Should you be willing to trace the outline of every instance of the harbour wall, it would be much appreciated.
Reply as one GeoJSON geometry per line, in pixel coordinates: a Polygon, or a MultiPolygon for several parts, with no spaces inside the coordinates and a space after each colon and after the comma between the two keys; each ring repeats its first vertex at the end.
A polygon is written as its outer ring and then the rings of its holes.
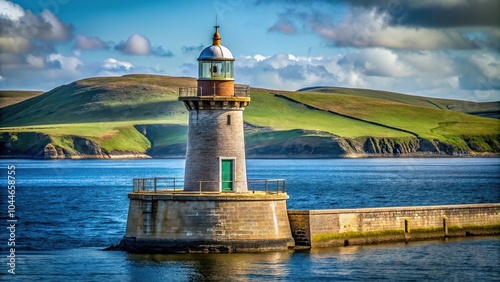
{"type": "Polygon", "coordinates": [[[125,236],[120,244],[120,248],[131,252],[144,253],[180,253],[245,252],[282,251],[293,247],[294,243],[287,216],[286,203],[288,197],[285,193],[273,194],[259,192],[255,193],[206,193],[202,194],[188,193],[133,193],[129,194],[130,203],[125,236]]]}
{"type": "Polygon", "coordinates": [[[476,204],[429,206],[419,206],[347,209],[311,210],[288,210],[288,216],[292,233],[296,246],[317,247],[326,247],[370,244],[388,242],[406,241],[432,239],[461,236],[482,235],[500,235],[500,202],[491,204],[476,204]]]}

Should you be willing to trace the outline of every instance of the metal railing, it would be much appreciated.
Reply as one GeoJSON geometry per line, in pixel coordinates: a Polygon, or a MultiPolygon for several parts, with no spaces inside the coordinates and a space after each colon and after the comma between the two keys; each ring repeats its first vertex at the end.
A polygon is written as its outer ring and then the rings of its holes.
{"type": "Polygon", "coordinates": [[[173,191],[171,192],[179,191],[183,191],[183,181],[179,182],[179,179],[166,177],[157,177],[153,178],[133,178],[133,192],[153,192],[162,191],[166,192],[173,191]]]}
{"type": "Polygon", "coordinates": [[[246,85],[244,86],[235,86],[234,89],[234,95],[238,97],[247,97],[251,96],[249,94],[250,87],[246,85]]]}
{"type": "MultiPolygon", "coordinates": [[[[232,183],[231,187],[236,187],[238,183],[247,183],[248,192],[254,192],[259,191],[268,194],[273,194],[286,193],[286,179],[259,179],[257,180],[249,180],[244,182],[240,181],[196,181],[197,188],[199,187],[198,191],[189,191],[191,193],[196,193],[200,194],[209,193],[211,194],[216,193],[239,193],[236,191],[204,191],[207,186],[213,187],[214,182],[217,186],[220,188],[222,183],[232,183]]],[[[153,178],[133,178],[133,192],[136,193],[187,193],[188,191],[184,191],[183,187],[186,183],[182,178],[162,177],[157,177],[153,178]]]]}
{"type": "MultiPolygon", "coordinates": [[[[180,88],[179,89],[179,97],[185,97],[206,96],[217,96],[217,91],[215,87],[212,89],[203,89],[203,87],[182,87],[180,88]],[[206,92],[204,96],[204,91],[206,92]]],[[[241,85],[243,86],[234,86],[234,96],[239,97],[249,97],[249,91],[250,87],[246,85],[241,85]]]]}
{"type": "Polygon", "coordinates": [[[198,90],[198,88],[196,87],[183,87],[179,88],[179,97],[192,97],[197,96],[198,90]]]}

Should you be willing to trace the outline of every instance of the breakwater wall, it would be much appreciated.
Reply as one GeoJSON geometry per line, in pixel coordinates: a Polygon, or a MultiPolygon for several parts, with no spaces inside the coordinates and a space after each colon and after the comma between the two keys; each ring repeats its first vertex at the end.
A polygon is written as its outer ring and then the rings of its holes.
{"type": "Polygon", "coordinates": [[[430,206],[391,207],[383,208],[336,209],[324,210],[287,210],[293,237],[297,246],[325,247],[370,244],[388,242],[420,240],[462,236],[483,235],[500,235],[500,202],[491,204],[477,204],[430,206]]]}
{"type": "Polygon", "coordinates": [[[125,236],[118,247],[129,252],[146,253],[208,253],[282,251],[293,247],[294,243],[287,218],[286,201],[288,197],[285,193],[273,194],[263,192],[243,193],[196,193],[182,192],[135,192],[128,195],[130,203],[125,236]]]}

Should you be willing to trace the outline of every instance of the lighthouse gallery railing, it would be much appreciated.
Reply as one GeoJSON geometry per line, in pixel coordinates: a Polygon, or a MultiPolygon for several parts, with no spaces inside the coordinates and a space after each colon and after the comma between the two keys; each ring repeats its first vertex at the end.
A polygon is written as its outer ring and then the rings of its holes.
{"type": "MultiPolygon", "coordinates": [[[[183,87],[179,88],[179,97],[185,97],[206,96],[213,96],[211,95],[217,96],[217,90],[214,88],[204,89],[201,87],[183,87]]],[[[249,86],[243,85],[241,86],[234,86],[234,96],[239,97],[249,97],[249,90],[250,90],[249,86]]]]}
{"type": "MultiPolygon", "coordinates": [[[[170,177],[157,177],[153,178],[133,178],[133,193],[149,192],[160,193],[164,192],[173,193],[185,193],[183,187],[185,183],[183,179],[170,177]]],[[[286,179],[259,179],[257,180],[250,180],[246,181],[249,192],[260,191],[272,194],[286,193],[286,179]]],[[[199,187],[199,191],[191,191],[198,194],[209,193],[213,195],[214,191],[203,191],[203,186],[212,183],[232,182],[234,184],[238,183],[238,181],[196,181],[199,187]]],[[[235,191],[220,191],[223,193],[235,193],[235,191]]]]}

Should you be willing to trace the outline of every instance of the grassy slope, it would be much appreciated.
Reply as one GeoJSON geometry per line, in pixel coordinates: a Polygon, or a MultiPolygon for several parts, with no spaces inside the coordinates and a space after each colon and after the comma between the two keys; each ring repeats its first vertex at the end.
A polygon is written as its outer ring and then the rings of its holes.
{"type": "Polygon", "coordinates": [[[297,92],[295,93],[286,93],[285,96],[303,104],[311,105],[316,108],[334,112],[368,121],[374,122],[402,129],[413,132],[422,138],[435,139],[451,143],[455,143],[455,138],[451,138],[450,135],[460,136],[465,135],[494,135],[500,133],[500,121],[495,119],[479,117],[451,111],[435,109],[386,100],[342,94],[336,94],[308,92],[297,92]]]}
{"type": "Polygon", "coordinates": [[[0,108],[1,108],[18,103],[23,101],[40,95],[44,93],[41,91],[18,91],[4,90],[0,90],[0,108]]]}
{"type": "Polygon", "coordinates": [[[177,92],[179,87],[192,86],[196,84],[196,80],[191,78],[178,78],[144,75],[132,75],[134,76],[94,78],[78,81],[68,85],[64,85],[35,98],[2,109],[2,128],[0,132],[39,132],[49,134],[55,143],[71,150],[70,138],[74,136],[80,136],[98,142],[105,150],[132,151],[143,152],[151,145],[149,141],[133,127],[137,124],[153,124],[158,123],[187,124],[187,112],[182,104],[177,101],[177,92]]]}
{"type": "Polygon", "coordinates": [[[20,103],[2,109],[2,127],[11,126],[20,126],[77,123],[86,122],[129,121],[134,122],[140,120],[177,123],[184,119],[181,114],[186,114],[183,105],[177,102],[177,93],[179,86],[195,86],[195,80],[190,78],[175,78],[145,75],[138,75],[134,76],[112,77],[86,79],[56,88],[42,95],[20,103]]]}
{"type": "Polygon", "coordinates": [[[486,102],[480,103],[467,101],[435,98],[409,95],[385,91],[365,89],[346,88],[336,87],[311,87],[300,91],[351,95],[355,96],[380,99],[418,106],[441,109],[446,109],[458,112],[488,116],[494,117],[498,117],[500,113],[500,102],[486,102]]]}
{"type": "Polygon", "coordinates": [[[344,137],[359,137],[369,135],[379,137],[398,137],[409,136],[409,134],[402,132],[374,125],[318,110],[310,109],[303,105],[284,100],[268,93],[251,91],[252,100],[247,110],[245,110],[245,121],[255,125],[269,127],[278,130],[285,130],[302,129],[314,131],[322,131],[344,137]]]}
{"type": "MultiPolygon", "coordinates": [[[[0,132],[42,132],[52,136],[53,143],[71,147],[70,140],[72,136],[81,136],[99,143],[105,150],[139,151],[143,152],[152,144],[156,147],[185,143],[186,139],[187,112],[183,104],[177,101],[178,87],[195,86],[197,81],[192,78],[176,78],[152,75],[134,75],[130,76],[97,78],[86,79],[59,87],[42,95],[2,109],[2,118],[0,132]],[[148,140],[142,136],[141,125],[160,124],[158,128],[149,131],[148,140]]],[[[345,115],[389,125],[414,132],[424,137],[446,139],[448,135],[459,135],[465,132],[477,134],[492,134],[492,129],[498,129],[498,121],[480,118],[448,111],[398,103],[394,99],[385,100],[369,98],[362,95],[336,95],[321,93],[304,93],[282,92],[299,103],[280,98],[262,90],[253,90],[251,94],[252,100],[250,105],[245,111],[245,121],[255,126],[247,131],[248,146],[254,142],[271,144],[304,135],[331,136],[331,134],[351,138],[367,136],[382,137],[403,137],[412,135],[402,131],[391,129],[320,110],[311,109],[308,105],[321,109],[334,111],[345,115]]]]}

